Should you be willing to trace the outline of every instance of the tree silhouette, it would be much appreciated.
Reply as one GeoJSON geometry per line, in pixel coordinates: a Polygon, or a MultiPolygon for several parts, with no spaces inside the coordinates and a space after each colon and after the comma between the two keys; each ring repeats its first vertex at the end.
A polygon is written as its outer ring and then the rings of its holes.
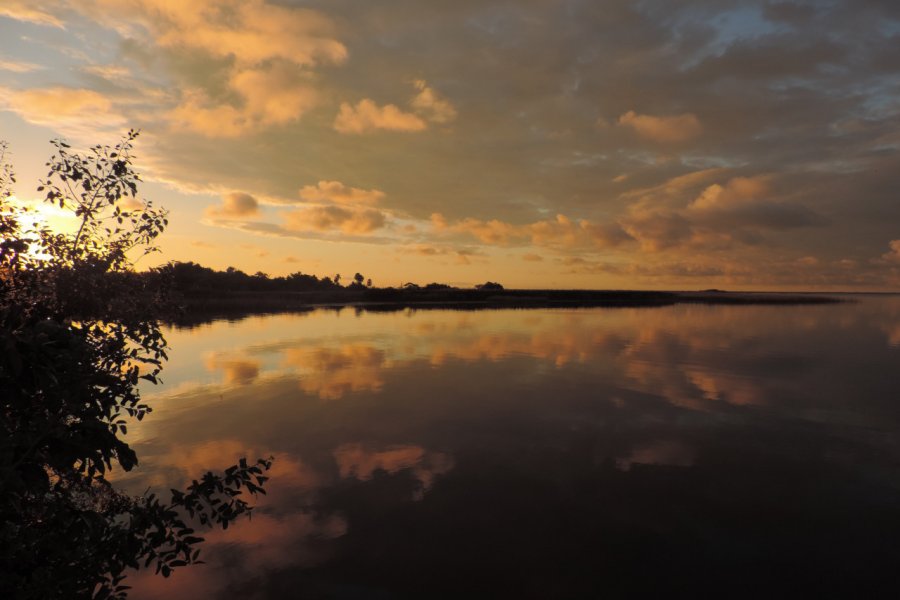
{"type": "Polygon", "coordinates": [[[0,145],[0,448],[0,598],[124,597],[128,588],[122,583],[126,569],[152,567],[166,577],[174,568],[198,562],[201,538],[190,524],[226,526],[252,509],[240,492],[261,493],[271,461],[241,462],[218,475],[210,472],[164,501],[151,493],[134,499],[114,489],[106,475],[115,467],[130,471],[139,459],[123,438],[132,419],[142,420],[152,409],[142,401],[137,385],[141,379],[156,383],[169,349],[155,314],[167,303],[163,273],[139,277],[132,269],[135,260],[157,249],[153,242],[168,224],[166,212],[145,201],[138,210],[123,208],[122,200],[137,201],[138,174],[132,168],[131,148],[138,132],[131,131],[117,147],[97,146],[82,154],[71,151],[67,143],[57,140],[46,180],[40,182],[46,201],[80,218],[75,233],[59,233],[34,224],[27,209],[9,202],[14,175],[6,160],[5,145],[0,145]]]}

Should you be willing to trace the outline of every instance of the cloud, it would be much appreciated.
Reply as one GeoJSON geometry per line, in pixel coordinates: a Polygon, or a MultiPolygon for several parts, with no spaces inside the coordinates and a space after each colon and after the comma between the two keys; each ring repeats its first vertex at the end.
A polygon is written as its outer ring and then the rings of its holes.
{"type": "Polygon", "coordinates": [[[640,242],[642,249],[653,252],[659,251],[680,245],[693,237],[693,228],[690,222],[682,215],[673,211],[661,211],[647,206],[639,206],[631,209],[630,214],[623,221],[623,227],[627,233],[640,242]]]}
{"type": "Polygon", "coordinates": [[[167,114],[174,127],[185,128],[208,137],[236,137],[265,128],[295,121],[318,103],[318,93],[307,81],[303,73],[295,67],[281,64],[262,69],[249,69],[232,72],[227,83],[240,100],[236,104],[216,102],[200,89],[190,89],[183,92],[180,104],[167,114]]]}
{"type": "Polygon", "coordinates": [[[392,103],[380,107],[372,100],[367,98],[360,101],[354,106],[346,102],[342,104],[333,124],[334,130],[346,134],[363,134],[381,130],[409,132],[424,131],[428,126],[428,122],[443,124],[453,121],[457,115],[456,109],[450,102],[443,98],[423,80],[416,80],[413,84],[418,93],[410,100],[410,106],[416,112],[405,112],[392,103]]]}
{"type": "Polygon", "coordinates": [[[301,376],[299,384],[301,389],[307,393],[315,395],[324,400],[334,400],[339,399],[352,392],[379,391],[384,384],[383,371],[390,366],[384,350],[363,343],[350,343],[337,348],[320,347],[310,348],[287,348],[284,353],[284,364],[297,370],[301,376]]]}
{"type": "Polygon", "coordinates": [[[432,228],[437,233],[455,233],[473,237],[485,244],[498,246],[533,245],[546,247],[565,248],[589,247],[597,249],[614,247],[631,240],[631,236],[615,223],[595,223],[585,220],[574,221],[560,214],[554,218],[520,225],[494,219],[488,221],[472,218],[466,218],[450,223],[441,213],[434,213],[431,217],[432,228]]]}
{"type": "Polygon", "coordinates": [[[476,249],[468,248],[458,248],[446,246],[437,246],[426,244],[411,244],[400,247],[398,251],[400,254],[424,256],[425,257],[452,257],[455,264],[466,265],[472,264],[474,258],[481,258],[480,262],[484,262],[483,253],[476,249]]]}
{"type": "Polygon", "coordinates": [[[0,96],[5,102],[8,109],[17,113],[26,120],[32,123],[46,125],[62,120],[84,120],[86,112],[89,115],[103,114],[111,109],[112,103],[104,96],[92,90],[61,87],[24,90],[14,90],[7,88],[0,88],[0,96]]]}
{"type": "Polygon", "coordinates": [[[199,89],[184,94],[181,104],[170,111],[167,115],[173,126],[177,128],[183,127],[200,134],[214,138],[218,137],[227,138],[241,136],[253,127],[253,121],[234,106],[228,105],[214,105],[199,89]]]}
{"type": "Polygon", "coordinates": [[[95,130],[122,127],[125,123],[124,117],[116,111],[111,100],[102,94],[90,89],[74,88],[58,86],[54,87],[22,90],[0,87],[0,105],[31,123],[52,128],[63,133],[76,136],[93,131],[95,141],[100,132],[95,130]]]}
{"type": "Polygon", "coordinates": [[[343,205],[357,206],[374,205],[380,203],[385,197],[384,192],[376,189],[367,190],[348,186],[338,181],[321,180],[315,186],[309,185],[305,186],[300,190],[299,194],[302,199],[312,202],[328,202],[343,205]]]}
{"type": "Polygon", "coordinates": [[[358,443],[343,444],[334,450],[334,455],[341,477],[348,478],[352,477],[363,481],[370,480],[378,470],[392,474],[409,468],[422,487],[413,499],[420,500],[431,487],[436,477],[448,472],[454,467],[454,461],[448,453],[430,452],[420,446],[393,446],[380,450],[371,450],[358,443]]]}
{"type": "Polygon", "coordinates": [[[0,58],[0,71],[5,71],[17,73],[25,73],[43,69],[41,65],[23,61],[9,60],[0,58]]]}
{"type": "Polygon", "coordinates": [[[688,140],[696,137],[703,131],[699,120],[694,114],[688,113],[675,116],[657,116],[637,114],[633,111],[628,111],[619,117],[618,124],[633,129],[640,137],[659,142],[678,142],[688,140]]]}
{"type": "Polygon", "coordinates": [[[172,2],[168,0],[133,0],[127,3],[116,0],[76,0],[72,6],[90,16],[116,25],[135,36],[142,33],[135,25],[141,25],[157,46],[178,51],[193,50],[218,58],[234,61],[239,70],[276,61],[307,67],[325,64],[342,64],[348,57],[347,47],[333,37],[335,28],[331,20],[320,12],[309,9],[277,5],[261,0],[203,0],[195,2],[172,2]]]}
{"type": "Polygon", "coordinates": [[[16,20],[28,22],[40,25],[49,26],[60,28],[64,27],[62,21],[52,14],[49,9],[44,6],[46,3],[39,0],[4,0],[0,7],[0,16],[7,17],[16,20]]]}
{"type": "Polygon", "coordinates": [[[704,189],[702,193],[688,205],[688,211],[701,223],[723,230],[729,227],[780,230],[819,225],[824,223],[823,218],[804,206],[799,204],[771,199],[776,194],[772,188],[773,179],[769,174],[755,177],[736,177],[729,180],[724,184],[713,184],[704,189]]]}
{"type": "Polygon", "coordinates": [[[245,110],[265,125],[283,124],[296,119],[303,113],[318,102],[317,93],[309,84],[308,78],[294,66],[279,64],[266,69],[250,69],[237,71],[232,74],[229,80],[230,87],[244,98],[245,110]]]}
{"type": "Polygon", "coordinates": [[[236,192],[231,192],[222,197],[222,206],[211,206],[207,207],[205,213],[207,217],[214,218],[237,219],[255,216],[259,213],[259,203],[254,197],[246,193],[236,192]]]}
{"type": "Polygon", "coordinates": [[[448,250],[445,248],[439,248],[434,246],[422,244],[417,244],[419,245],[406,246],[400,249],[401,253],[410,254],[417,254],[423,256],[437,256],[447,254],[448,250]]]}
{"type": "Polygon", "coordinates": [[[411,106],[428,120],[435,123],[442,124],[448,123],[456,118],[457,112],[454,106],[448,101],[440,97],[433,89],[428,86],[426,81],[422,80],[417,80],[414,84],[418,92],[411,102],[411,106]]]}
{"type": "Polygon", "coordinates": [[[900,264],[900,239],[896,240],[893,240],[889,242],[890,251],[882,255],[882,258],[887,261],[892,263],[896,263],[900,264]]]}
{"type": "Polygon", "coordinates": [[[564,267],[567,274],[601,274],[627,276],[631,278],[658,280],[688,279],[718,277],[732,274],[732,269],[711,262],[685,261],[666,261],[662,262],[630,261],[611,262],[570,256],[558,259],[558,263],[564,267]]]}
{"type": "Polygon", "coordinates": [[[223,372],[225,383],[229,385],[248,385],[257,379],[259,375],[261,366],[259,361],[251,359],[237,357],[230,357],[214,354],[207,357],[205,363],[206,369],[213,372],[218,371],[223,372]]]}
{"type": "Polygon", "coordinates": [[[113,64],[97,65],[92,64],[82,67],[80,70],[85,73],[110,81],[123,81],[128,80],[131,76],[131,70],[125,66],[113,64]]]}
{"type": "Polygon", "coordinates": [[[314,229],[291,229],[287,224],[283,225],[276,223],[253,221],[229,220],[221,220],[211,223],[213,225],[261,236],[343,243],[347,242],[386,245],[398,243],[393,237],[358,234],[346,234],[339,229],[320,230],[314,229]],[[348,235],[353,237],[348,239],[348,235]]]}
{"type": "Polygon", "coordinates": [[[725,171],[718,169],[700,171],[676,177],[658,186],[628,194],[627,198],[635,198],[619,221],[626,232],[639,241],[644,251],[655,252],[680,247],[700,249],[725,249],[735,244],[759,245],[770,233],[826,225],[826,219],[803,204],[783,198],[775,187],[776,178],[769,174],[732,177],[721,183],[710,183],[711,179],[723,177],[725,171]]]}
{"type": "Polygon", "coordinates": [[[295,210],[285,215],[286,221],[285,228],[294,231],[331,231],[338,230],[346,234],[357,235],[369,233],[384,226],[386,222],[386,217],[384,213],[375,209],[364,208],[333,206],[317,206],[295,210]]]}
{"type": "Polygon", "coordinates": [[[115,30],[133,47],[143,48],[148,61],[162,53],[162,61],[173,68],[166,78],[170,97],[175,100],[159,107],[176,131],[186,130],[213,138],[237,137],[296,121],[319,102],[319,94],[311,78],[313,69],[326,65],[340,65],[348,58],[347,48],[334,37],[334,25],[330,19],[318,11],[269,3],[263,0],[224,0],[175,3],[165,0],[72,0],[67,6],[115,30]]]}
{"type": "Polygon", "coordinates": [[[346,134],[363,134],[381,130],[408,132],[424,131],[428,126],[423,119],[414,114],[404,112],[395,105],[391,104],[379,106],[369,99],[362,99],[355,107],[347,103],[342,103],[338,114],[333,125],[336,131],[346,134]]]}
{"type": "Polygon", "coordinates": [[[726,185],[714,184],[709,186],[695,199],[690,203],[689,208],[695,210],[707,210],[726,209],[735,205],[756,200],[769,194],[771,177],[767,176],[758,176],[756,177],[736,177],[728,181],[726,185]]]}
{"type": "MultiPolygon", "coordinates": [[[[114,128],[141,127],[140,165],[147,178],[194,190],[253,190],[260,202],[289,204],[301,188],[334,181],[352,190],[387,190],[397,227],[384,227],[384,242],[453,246],[474,241],[549,257],[548,250],[617,265],[635,257],[653,263],[665,249],[671,263],[692,263],[701,251],[732,277],[734,263],[767,265],[815,255],[820,265],[792,265],[805,276],[848,281],[852,274],[834,263],[845,258],[889,281],[884,255],[900,215],[896,198],[900,120],[895,102],[898,10],[890,2],[771,3],[741,0],[718,3],[621,2],[599,11],[594,3],[500,2],[433,4],[401,0],[399,5],[365,2],[102,0],[6,0],[1,12],[66,27],[68,31],[18,24],[28,38],[3,58],[41,62],[41,73],[8,76],[0,106],[66,136],[77,130],[92,142],[114,128]],[[25,84],[96,93],[46,108],[10,88],[25,84]],[[442,135],[380,135],[376,145],[332,130],[344,100],[347,126],[359,133],[444,130],[442,135]],[[424,224],[433,211],[443,214],[447,227],[433,230],[424,224]],[[739,177],[767,189],[742,196],[739,177]],[[590,126],[599,112],[608,123],[600,135],[590,126]],[[62,110],[89,100],[88,110],[62,110]]],[[[315,240],[343,240],[341,229],[290,231],[278,224],[230,220],[216,225],[257,233],[315,240]]],[[[387,200],[333,199],[318,189],[307,202],[324,205],[379,207],[387,200]]],[[[174,220],[196,216],[173,207],[174,220]]]]}
{"type": "Polygon", "coordinates": [[[125,212],[145,210],[146,206],[144,201],[136,197],[128,195],[123,197],[116,201],[116,205],[121,211],[125,212]]]}
{"type": "Polygon", "coordinates": [[[543,257],[537,254],[533,254],[529,253],[522,256],[522,260],[528,262],[541,262],[544,260],[543,257]]]}

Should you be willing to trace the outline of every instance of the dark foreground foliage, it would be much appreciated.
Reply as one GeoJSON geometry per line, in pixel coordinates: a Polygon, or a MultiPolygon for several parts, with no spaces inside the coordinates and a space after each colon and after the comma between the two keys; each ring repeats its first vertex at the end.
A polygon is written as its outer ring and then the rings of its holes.
{"type": "Polygon", "coordinates": [[[207,473],[180,492],[173,489],[166,500],[151,493],[135,498],[117,491],[106,478],[112,468],[131,469],[139,462],[136,454],[122,438],[132,419],[141,420],[152,408],[142,402],[137,385],[141,379],[156,383],[168,350],[157,317],[170,286],[164,272],[139,276],[132,271],[133,261],[154,249],[154,241],[167,225],[166,212],[137,199],[138,176],[132,168],[130,150],[137,134],[131,131],[117,147],[97,146],[80,155],[59,140],[40,189],[48,202],[75,214],[78,227],[74,233],[57,233],[41,225],[35,213],[13,202],[10,191],[15,179],[0,145],[0,477],[0,598],[124,597],[128,588],[123,581],[127,568],[150,568],[167,577],[174,568],[198,562],[201,537],[192,526],[225,526],[252,509],[242,493],[261,494],[271,460],[243,461],[220,474],[207,473]]]}

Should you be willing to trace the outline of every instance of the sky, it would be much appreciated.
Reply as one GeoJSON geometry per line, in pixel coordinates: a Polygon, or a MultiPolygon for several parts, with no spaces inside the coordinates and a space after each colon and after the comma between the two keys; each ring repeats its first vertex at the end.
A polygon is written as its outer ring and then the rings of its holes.
{"type": "Polygon", "coordinates": [[[159,240],[163,252],[141,266],[174,260],[280,275],[300,271],[321,276],[361,272],[377,285],[438,282],[467,286],[491,280],[511,287],[898,291],[900,287],[900,6],[896,0],[517,0],[192,0],[0,0],[0,138],[10,145],[20,201],[38,202],[37,185],[55,137],[79,146],[117,142],[129,128],[140,129],[135,164],[143,177],[142,196],[169,209],[171,226],[159,240]]]}

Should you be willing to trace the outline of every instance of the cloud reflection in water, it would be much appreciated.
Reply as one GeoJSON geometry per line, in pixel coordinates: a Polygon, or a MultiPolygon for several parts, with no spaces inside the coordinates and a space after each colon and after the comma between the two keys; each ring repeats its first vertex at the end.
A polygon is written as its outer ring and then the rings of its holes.
{"type": "Polygon", "coordinates": [[[309,597],[398,597],[464,594],[476,580],[485,594],[514,592],[521,597],[558,597],[605,589],[613,597],[625,590],[722,589],[751,570],[748,595],[785,581],[806,593],[817,590],[858,591],[900,557],[888,542],[900,534],[900,456],[891,440],[900,432],[898,354],[890,339],[898,300],[868,299],[859,304],[812,307],[679,306],[656,309],[359,313],[320,311],[301,316],[282,315],[170,332],[175,376],[150,396],[158,408],[138,433],[142,468],[120,481],[134,489],[173,483],[244,454],[277,456],[270,491],[251,522],[210,537],[207,566],[179,571],[170,582],[139,580],[137,598],[202,596],[275,598],[301,593],[309,597]],[[240,375],[242,364],[259,368],[251,380],[240,375]]]}

